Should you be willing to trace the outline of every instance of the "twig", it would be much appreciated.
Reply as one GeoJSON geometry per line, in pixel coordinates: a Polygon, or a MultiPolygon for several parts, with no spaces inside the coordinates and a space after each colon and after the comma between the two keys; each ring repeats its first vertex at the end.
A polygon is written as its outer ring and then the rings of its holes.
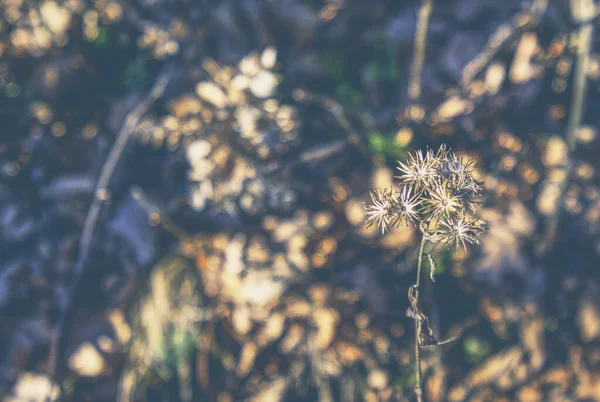
{"type": "MultiPolygon", "coordinates": [[[[338,123],[348,134],[347,141],[351,145],[364,155],[372,159],[372,155],[363,145],[361,141],[361,136],[353,127],[346,115],[346,113],[342,105],[330,98],[322,95],[318,95],[303,89],[295,89],[293,93],[294,99],[299,102],[309,103],[313,103],[321,107],[335,118],[338,123]]],[[[363,124],[367,126],[366,122],[361,118],[363,124]]]]}
{"type": "MultiPolygon", "coordinates": [[[[449,119],[452,119],[467,113],[472,113],[476,102],[480,102],[486,92],[475,94],[471,92],[472,83],[476,78],[489,64],[501,49],[502,49],[516,37],[525,31],[537,25],[546,11],[549,0],[535,0],[529,10],[524,13],[520,13],[513,17],[512,21],[501,24],[491,35],[484,47],[473,59],[466,64],[458,80],[458,85],[448,92],[453,96],[459,94],[462,99],[468,99],[473,106],[466,108],[449,119]]],[[[447,97],[438,104],[434,110],[438,110],[451,98],[447,97]]],[[[435,125],[438,121],[435,112],[428,123],[435,125]]]]}
{"type": "Polygon", "coordinates": [[[182,242],[191,241],[192,236],[176,224],[164,213],[161,210],[145,193],[140,187],[134,186],[130,191],[131,195],[138,204],[148,213],[149,217],[156,219],[158,225],[182,242]]]}
{"type": "Polygon", "coordinates": [[[530,10],[527,15],[528,19],[526,23],[517,26],[518,22],[511,25],[507,23],[502,25],[492,34],[485,47],[479,54],[464,67],[460,82],[462,89],[466,90],[473,80],[488,64],[491,60],[504,45],[518,33],[522,32],[521,31],[537,24],[547,8],[548,0],[535,0],[530,10]]]}
{"type": "MultiPolygon", "coordinates": [[[[421,320],[417,319],[415,321],[415,392],[418,402],[422,402],[423,391],[422,389],[421,368],[419,339],[421,331],[421,320]]],[[[416,309],[414,310],[418,311],[418,305],[420,289],[420,282],[422,262],[424,250],[424,246],[426,241],[425,231],[422,235],[418,259],[417,275],[415,289],[414,297],[416,309]]]]}
{"type": "Polygon", "coordinates": [[[556,233],[562,210],[567,186],[572,175],[574,165],[573,161],[577,143],[577,132],[581,123],[583,112],[587,82],[586,73],[588,68],[593,28],[594,6],[592,0],[572,0],[572,16],[579,22],[583,22],[577,36],[577,46],[574,79],[570,111],[565,132],[565,140],[567,147],[567,161],[564,176],[559,183],[559,195],[555,214],[550,218],[544,238],[537,253],[544,253],[554,244],[556,233]]]}
{"type": "Polygon", "coordinates": [[[53,381],[55,376],[61,335],[67,316],[70,311],[74,293],[77,288],[85,270],[94,231],[103,202],[108,196],[108,186],[115,168],[136,125],[140,119],[163,93],[172,74],[172,66],[167,66],[157,79],[147,96],[128,114],[103,166],[95,189],[94,196],[85,219],[78,250],[78,255],[73,270],[73,277],[69,285],[62,303],[62,310],[52,331],[48,365],[49,376],[53,381]]]}
{"type": "MultiPolygon", "coordinates": [[[[583,112],[584,100],[587,80],[586,75],[589,62],[589,58],[593,28],[592,20],[587,20],[580,29],[578,36],[575,69],[574,86],[570,112],[565,135],[569,152],[572,154],[576,148],[577,138],[577,131],[580,125],[583,112]]],[[[583,8],[585,3],[592,5],[592,0],[580,0],[579,3],[583,8]]],[[[585,16],[580,17],[585,19],[585,16]]]]}
{"type": "Polygon", "coordinates": [[[414,42],[413,59],[410,75],[410,79],[408,91],[409,98],[412,103],[415,103],[419,101],[421,95],[422,83],[422,72],[424,64],[427,32],[429,21],[433,6],[433,0],[423,0],[422,4],[419,10],[414,42]]]}
{"type": "Polygon", "coordinates": [[[345,139],[341,140],[336,140],[323,144],[317,145],[302,152],[296,157],[288,161],[284,162],[277,160],[271,162],[265,166],[259,168],[257,173],[264,176],[268,176],[275,172],[280,174],[284,174],[301,164],[313,164],[321,162],[335,156],[343,153],[349,145],[349,142],[345,139]]]}
{"type": "Polygon", "coordinates": [[[177,239],[180,247],[179,254],[189,257],[190,256],[197,257],[199,252],[198,243],[198,239],[190,234],[170,219],[168,215],[162,211],[160,207],[151,200],[140,187],[134,186],[130,191],[131,195],[138,204],[145,210],[148,215],[148,219],[152,221],[152,224],[158,226],[177,239]],[[193,250],[190,252],[186,251],[188,250],[193,250]]]}
{"type": "MultiPolygon", "coordinates": [[[[442,395],[446,395],[447,387],[446,369],[445,369],[443,361],[443,349],[435,347],[432,352],[431,357],[432,374],[439,382],[439,388],[436,387],[438,391],[431,399],[439,401],[444,399],[442,395]]],[[[431,307],[431,317],[432,325],[437,328],[440,328],[439,321],[440,315],[434,295],[434,288],[433,283],[429,286],[425,286],[425,290],[424,297],[428,302],[431,307]]],[[[435,261],[431,255],[432,254],[426,254],[430,263],[430,269],[436,266],[435,261]]],[[[440,342],[438,345],[444,344],[446,342],[440,342]]],[[[435,282],[432,277],[432,282],[435,282]]]]}

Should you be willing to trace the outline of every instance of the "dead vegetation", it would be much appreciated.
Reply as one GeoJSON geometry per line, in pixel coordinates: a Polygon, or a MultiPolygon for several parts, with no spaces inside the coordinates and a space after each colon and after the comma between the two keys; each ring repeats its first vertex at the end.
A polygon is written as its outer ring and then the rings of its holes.
{"type": "Polygon", "coordinates": [[[586,0],[411,2],[307,1],[210,3],[4,0],[0,18],[0,90],[2,95],[0,157],[0,341],[0,395],[10,401],[57,399],[68,401],[239,400],[401,401],[414,400],[414,321],[404,313],[412,306],[422,344],[451,339],[456,341],[420,350],[422,394],[425,401],[579,401],[600,399],[600,321],[597,266],[600,225],[600,199],[596,105],[600,72],[600,60],[595,32],[598,5],[586,0]],[[411,150],[448,144],[462,160],[472,159],[483,197],[479,216],[490,224],[478,247],[425,250],[435,261],[417,254],[419,228],[365,228],[363,205],[372,189],[393,189],[394,160],[405,160],[411,150]],[[423,269],[435,267],[435,293],[430,280],[422,280],[415,296],[414,269],[422,258],[423,269]]]}

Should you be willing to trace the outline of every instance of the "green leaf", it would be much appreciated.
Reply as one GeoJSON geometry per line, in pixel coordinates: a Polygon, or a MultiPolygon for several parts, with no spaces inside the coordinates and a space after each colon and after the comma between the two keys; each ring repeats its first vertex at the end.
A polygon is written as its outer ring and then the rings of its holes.
{"type": "Polygon", "coordinates": [[[372,132],[369,136],[369,147],[374,153],[379,154],[383,154],[385,153],[386,145],[386,138],[379,132],[372,132]]]}
{"type": "Polygon", "coordinates": [[[467,360],[472,363],[478,363],[486,356],[490,353],[491,347],[489,343],[482,340],[474,336],[470,336],[465,338],[463,342],[463,347],[467,356],[467,360]]]}

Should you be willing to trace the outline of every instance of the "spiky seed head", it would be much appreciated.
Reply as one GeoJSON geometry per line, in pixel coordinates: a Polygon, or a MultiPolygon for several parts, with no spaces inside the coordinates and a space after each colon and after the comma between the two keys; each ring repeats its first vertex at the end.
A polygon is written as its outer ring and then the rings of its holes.
{"type": "Polygon", "coordinates": [[[437,180],[433,187],[429,189],[427,198],[424,203],[425,207],[425,212],[429,213],[432,219],[439,219],[446,216],[458,213],[464,208],[460,198],[456,196],[446,181],[437,180]]]}
{"type": "Polygon", "coordinates": [[[470,159],[465,161],[454,153],[447,150],[444,150],[439,158],[438,157],[439,162],[436,166],[437,174],[440,176],[452,181],[467,177],[472,177],[473,173],[474,160],[470,159]]]}
{"type": "Polygon", "coordinates": [[[419,193],[414,194],[412,189],[409,185],[404,185],[401,190],[394,195],[394,204],[392,208],[392,212],[395,216],[395,220],[392,225],[402,226],[404,223],[408,228],[409,224],[415,226],[420,220],[418,208],[421,203],[419,199],[421,194],[419,193]]]}
{"type": "Polygon", "coordinates": [[[419,150],[409,156],[408,160],[404,163],[399,161],[399,165],[397,169],[404,174],[396,177],[404,184],[413,186],[416,191],[429,186],[438,175],[436,167],[437,161],[431,152],[426,152],[424,156],[422,151],[419,150]]]}
{"type": "Polygon", "coordinates": [[[442,144],[435,153],[434,155],[433,150],[429,149],[428,151],[433,159],[440,161],[447,157],[450,152],[446,144],[442,144]]]}
{"type": "Polygon", "coordinates": [[[479,236],[488,228],[484,220],[476,218],[470,218],[465,215],[455,216],[450,215],[441,220],[441,228],[438,233],[440,243],[447,245],[455,244],[458,250],[459,246],[461,246],[466,250],[466,244],[480,244],[479,236]]]}
{"type": "Polygon", "coordinates": [[[472,178],[464,176],[460,176],[455,182],[449,184],[450,190],[459,201],[464,209],[467,209],[474,213],[481,203],[479,199],[481,192],[481,188],[478,183],[472,178]]]}
{"type": "Polygon", "coordinates": [[[484,221],[470,216],[477,208],[483,185],[474,178],[474,160],[459,157],[443,144],[437,151],[428,149],[425,153],[419,150],[409,155],[407,160],[399,163],[398,168],[402,174],[397,177],[400,181],[400,191],[396,192],[389,189],[371,192],[372,203],[365,205],[368,226],[375,224],[384,232],[391,226],[412,225],[419,226],[427,240],[436,243],[456,244],[457,248],[461,246],[466,249],[466,243],[479,244],[478,236],[486,229],[484,221]]]}
{"type": "Polygon", "coordinates": [[[386,189],[382,190],[377,190],[371,191],[371,204],[364,204],[365,214],[367,217],[367,228],[375,224],[377,228],[381,230],[383,235],[387,229],[393,216],[391,213],[394,201],[393,193],[391,189],[386,189]]]}

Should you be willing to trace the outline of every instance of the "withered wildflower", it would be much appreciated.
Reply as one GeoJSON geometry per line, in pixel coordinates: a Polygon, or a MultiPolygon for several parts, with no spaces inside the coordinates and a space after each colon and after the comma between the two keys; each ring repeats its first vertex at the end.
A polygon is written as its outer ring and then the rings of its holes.
{"type": "Polygon", "coordinates": [[[459,195],[455,193],[448,183],[441,180],[434,182],[431,187],[427,198],[425,198],[425,204],[426,208],[423,209],[423,212],[427,213],[431,219],[438,219],[444,216],[449,216],[457,213],[464,208],[463,201],[459,195]]]}
{"type": "Polygon", "coordinates": [[[394,191],[391,189],[377,190],[371,191],[371,204],[365,204],[365,208],[367,217],[367,228],[375,224],[384,234],[388,227],[416,225],[420,220],[420,214],[419,207],[421,203],[419,199],[419,194],[414,194],[411,186],[402,186],[401,191],[394,191]]]}
{"type": "Polygon", "coordinates": [[[392,226],[409,225],[425,229],[424,235],[429,241],[445,245],[456,244],[464,247],[467,243],[478,244],[478,237],[485,229],[485,225],[469,215],[476,211],[481,193],[481,184],[474,176],[474,160],[465,160],[443,145],[435,152],[430,149],[424,152],[419,150],[409,155],[406,161],[399,163],[398,169],[402,174],[396,177],[399,181],[400,191],[390,189],[376,190],[371,193],[372,202],[365,205],[368,227],[374,224],[384,233],[392,226]]]}
{"type": "Polygon", "coordinates": [[[446,150],[444,150],[442,159],[443,163],[438,164],[436,167],[439,175],[450,181],[456,181],[467,177],[472,176],[474,161],[470,160],[464,161],[454,153],[446,150]]]}
{"type": "Polygon", "coordinates": [[[413,154],[409,155],[408,159],[405,163],[398,161],[398,170],[403,173],[401,176],[397,176],[404,184],[412,186],[416,190],[420,190],[429,186],[438,175],[437,164],[437,160],[431,151],[426,152],[424,157],[422,150],[418,150],[413,154]]]}
{"type": "Polygon", "coordinates": [[[382,190],[375,190],[371,192],[371,196],[372,204],[365,204],[367,219],[367,227],[369,227],[376,223],[377,228],[381,228],[382,234],[385,232],[392,216],[392,206],[395,199],[391,190],[389,189],[382,190]]]}
{"type": "Polygon", "coordinates": [[[457,248],[461,246],[466,250],[466,243],[475,244],[480,244],[479,235],[487,228],[486,224],[483,220],[476,218],[469,218],[464,215],[456,216],[449,215],[445,219],[441,221],[441,230],[438,231],[440,244],[455,244],[457,248]]]}
{"type": "Polygon", "coordinates": [[[465,160],[443,145],[435,152],[419,150],[409,156],[407,160],[399,163],[398,169],[402,174],[398,177],[400,190],[385,189],[371,192],[372,203],[365,205],[368,226],[375,224],[384,233],[390,227],[403,224],[417,226],[422,233],[418,259],[416,283],[409,288],[408,296],[410,304],[406,314],[415,321],[415,391],[418,401],[422,400],[421,372],[420,367],[420,348],[443,344],[453,340],[439,341],[435,338],[427,316],[419,308],[420,281],[423,255],[427,255],[430,267],[430,279],[435,282],[436,264],[431,254],[425,251],[425,244],[428,242],[445,246],[455,245],[458,250],[461,246],[465,251],[468,244],[480,244],[479,236],[488,228],[484,221],[471,215],[476,211],[482,191],[481,184],[474,176],[474,160],[465,160]]]}
{"type": "Polygon", "coordinates": [[[395,201],[391,210],[392,216],[396,217],[391,226],[406,224],[406,226],[412,225],[415,226],[419,219],[419,213],[418,208],[421,202],[418,198],[418,194],[414,194],[411,187],[404,185],[402,190],[394,195],[395,201]]]}

